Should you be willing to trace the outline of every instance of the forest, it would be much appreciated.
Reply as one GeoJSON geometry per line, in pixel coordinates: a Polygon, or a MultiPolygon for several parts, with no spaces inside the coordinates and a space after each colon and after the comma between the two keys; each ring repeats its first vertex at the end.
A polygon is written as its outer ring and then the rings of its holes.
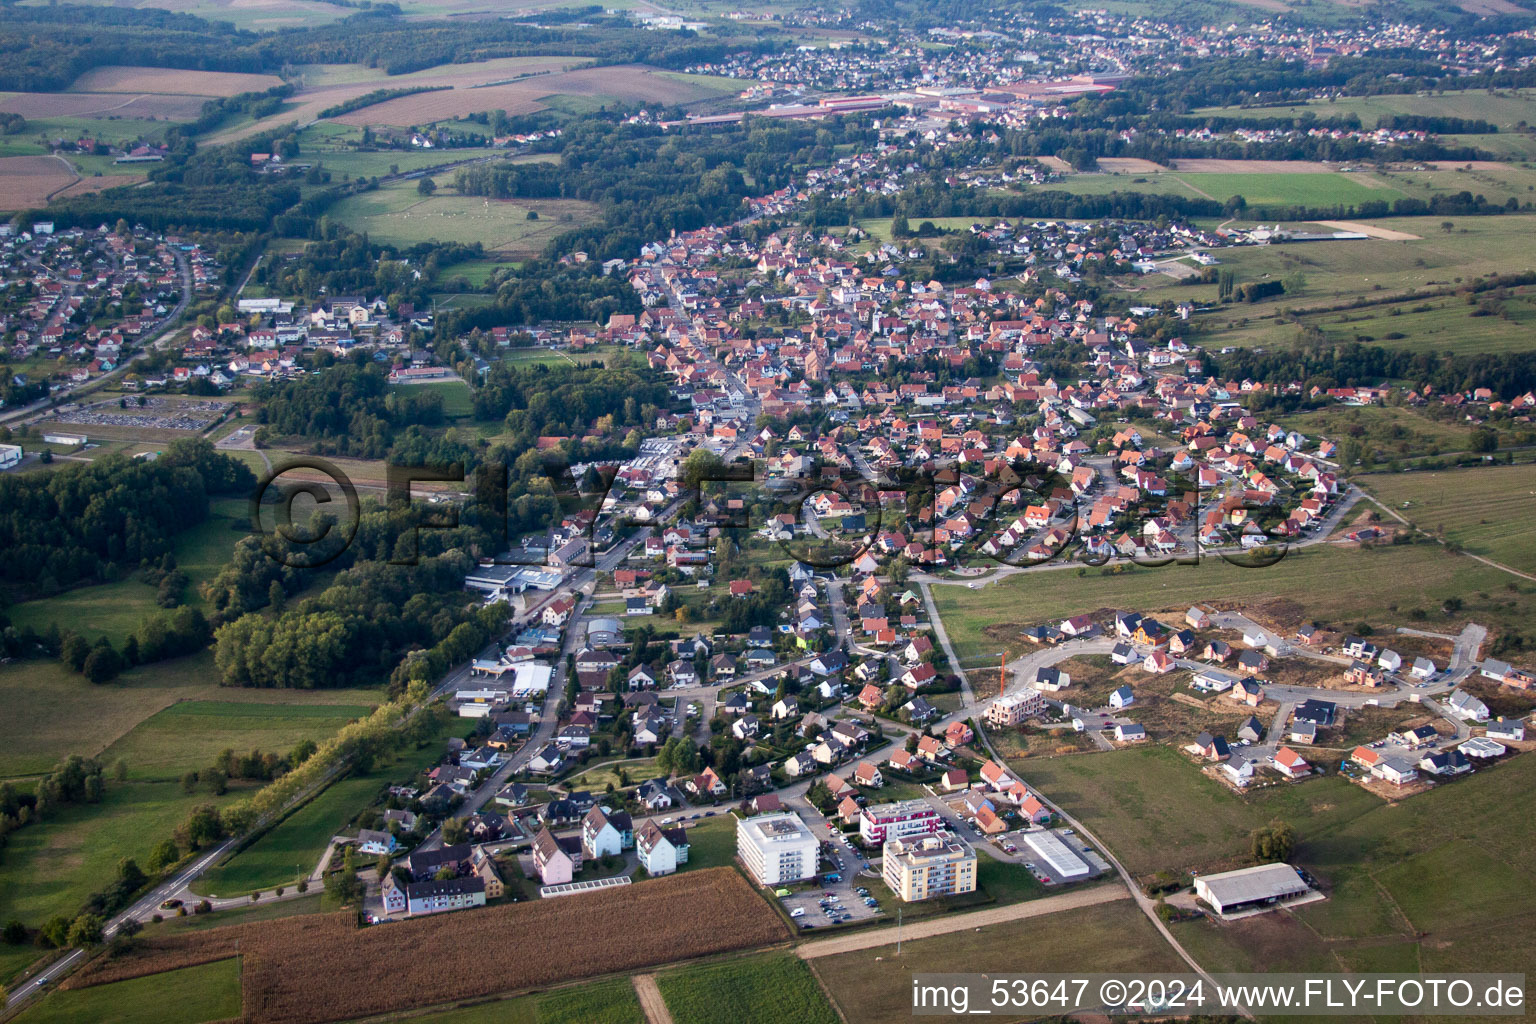
{"type": "Polygon", "coordinates": [[[334,364],[298,379],[263,381],[256,390],[263,404],[258,414],[257,444],[262,445],[272,436],[303,438],[311,442],[311,450],[318,454],[345,455],[375,459],[389,455],[396,431],[411,425],[437,425],[443,421],[442,396],[426,389],[389,391],[386,369],[359,353],[359,361],[334,364]]]}
{"type": "Polygon", "coordinates": [[[85,464],[67,466],[46,474],[8,474],[0,477],[0,547],[9,557],[0,560],[0,578],[46,593],[79,581],[104,581],[142,561],[162,558],[175,535],[207,518],[210,494],[248,494],[255,480],[245,464],[215,451],[210,441],[201,439],[172,442],[156,461],[139,460],[113,454],[85,464]]]}

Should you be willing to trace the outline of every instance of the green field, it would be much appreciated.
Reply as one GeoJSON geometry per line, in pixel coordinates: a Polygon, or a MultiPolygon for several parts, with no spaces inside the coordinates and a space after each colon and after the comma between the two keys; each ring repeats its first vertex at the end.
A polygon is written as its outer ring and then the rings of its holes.
{"type": "Polygon", "coordinates": [[[1486,120],[1505,132],[1523,123],[1536,122],[1536,90],[1466,90],[1437,93],[1345,97],[1296,105],[1273,107],[1224,107],[1202,108],[1193,112],[1194,116],[1226,116],[1256,119],[1295,117],[1310,112],[1321,118],[1356,114],[1366,128],[1374,127],[1382,115],[1405,114],[1454,117],[1486,120]]]}
{"type": "Polygon", "coordinates": [[[1165,171],[1159,172],[1070,174],[1063,181],[1035,187],[1041,190],[1062,191],[1084,195],[1107,194],[1113,192],[1141,192],[1178,195],[1188,198],[1204,198],[1224,202],[1239,194],[1252,207],[1271,206],[1327,207],[1337,205],[1351,205],[1373,200],[1395,200],[1407,194],[1369,176],[1350,173],[1225,173],[1165,171]]]}
{"type": "Polygon", "coordinates": [[[1298,828],[1296,860],[1325,882],[1330,898],[1283,914],[1270,914],[1219,927],[1201,921],[1178,925],[1175,932],[1207,970],[1294,970],[1529,971],[1536,966],[1536,941],[1522,922],[1536,895],[1536,849],[1526,817],[1502,812],[1536,782],[1536,758],[1520,757],[1397,804],[1379,804],[1358,814],[1298,828]]]}
{"type": "Polygon", "coordinates": [[[357,689],[326,691],[282,690],[233,690],[218,685],[211,652],[134,668],[107,685],[94,685],[56,661],[22,661],[0,667],[0,696],[10,711],[0,723],[0,779],[42,773],[71,752],[94,757],[147,719],[177,701],[227,701],[234,697],[241,703],[268,705],[280,716],[288,706],[377,703],[379,695],[376,691],[357,689]]]}
{"type": "Polygon", "coordinates": [[[1389,507],[1419,527],[1473,552],[1526,572],[1536,572],[1536,516],[1531,515],[1536,503],[1536,465],[1520,465],[1437,472],[1369,476],[1367,487],[1389,507]]]}
{"type": "Polygon", "coordinates": [[[472,398],[468,384],[461,380],[395,385],[391,386],[390,390],[418,395],[437,394],[443,398],[444,415],[451,419],[469,416],[473,413],[472,398]]]}
{"type": "MultiPolygon", "coordinates": [[[[74,630],[93,641],[104,634],[117,646],[144,620],[161,610],[156,600],[157,589],[133,573],[118,581],[77,587],[52,597],[18,603],[6,611],[16,628],[32,627],[42,633],[55,621],[63,631],[74,630]]],[[[178,568],[190,578],[182,599],[192,607],[205,607],[197,588],[212,578],[225,566],[236,542],[250,531],[248,504],[238,498],[215,499],[208,520],[174,538],[172,549],[178,568]]]]}
{"type": "Polygon", "coordinates": [[[736,851],[736,818],[727,813],[723,813],[712,819],[707,819],[686,829],[690,847],[688,863],[680,867],[679,871],[685,871],[724,866],[728,867],[733,864],[736,851]]]}
{"type": "Polygon", "coordinates": [[[1207,870],[1247,856],[1250,831],[1276,818],[1291,822],[1299,834],[1307,835],[1380,806],[1381,801],[1356,785],[1336,776],[1297,786],[1273,787],[1242,796],[1206,776],[1175,749],[1165,746],[1146,746],[1095,754],[1016,760],[1011,765],[1027,783],[1040,789],[1078,819],[1115,853],[1132,875],[1147,876],[1162,870],[1207,870]]]}
{"type": "Polygon", "coordinates": [[[211,803],[219,806],[231,802],[247,791],[235,787],[220,798],[203,791],[185,795],[178,783],[109,782],[101,803],[65,806],[39,824],[29,825],[10,834],[0,875],[0,920],[18,919],[35,928],[54,915],[75,916],[89,895],[113,881],[120,859],[131,856],[143,867],[155,845],[168,838],[195,806],[211,803]]]}
{"type": "Polygon", "coordinates": [[[441,757],[444,748],[442,740],[456,731],[445,725],[436,738],[421,748],[412,748],[399,752],[391,762],[378,764],[366,775],[345,778],[333,784],[226,861],[212,868],[194,883],[198,892],[208,895],[229,896],[286,885],[310,874],[333,836],[342,831],[355,815],[368,808],[389,782],[410,780],[441,757]]]}
{"type": "Polygon", "coordinates": [[[98,1024],[190,1024],[239,1018],[242,1008],[239,958],[233,958],[135,979],[79,989],[52,992],[18,1018],[26,1024],[77,1024],[88,1021],[98,1024]]]}
{"type": "Polygon", "coordinates": [[[300,160],[320,164],[332,173],[332,182],[342,180],[344,176],[358,177],[381,177],[395,173],[404,173],[482,157],[492,156],[505,151],[492,149],[390,150],[370,152],[347,149],[326,150],[318,148],[306,151],[300,160]]]}
{"type": "Polygon", "coordinates": [[[325,740],[349,721],[370,714],[371,706],[351,704],[317,704],[288,706],[228,701],[186,701],[171,705],[143,722],[108,747],[100,756],[105,763],[126,759],[131,779],[166,780],[178,779],[184,771],[205,768],[226,748],[243,754],[254,749],[284,754],[302,739],[325,740]]]}
{"type": "Polygon", "coordinates": [[[414,180],[349,197],[330,207],[329,216],[382,242],[406,246],[433,239],[483,243],[490,250],[527,255],[538,253],[549,239],[597,216],[597,205],[577,200],[493,200],[440,193],[428,198],[419,194],[414,180]],[[537,212],[540,219],[528,220],[528,213],[537,212]]]}
{"type": "MultiPolygon", "coordinates": [[[[1119,901],[1061,913],[904,942],[900,957],[895,956],[895,944],[813,959],[810,966],[848,1024],[878,1024],[910,1018],[912,1011],[911,976],[915,973],[995,973],[1095,971],[1132,973],[1183,970],[1183,964],[1130,901],[1119,901]]],[[[975,1017],[924,1015],[919,1020],[953,1022],[975,1017]]]]}
{"type": "Polygon", "coordinates": [[[1092,569],[1080,577],[1074,568],[1028,571],[974,591],[962,586],[933,586],[935,602],[962,662],[975,663],[1006,647],[1011,657],[1033,648],[1017,636],[1021,628],[1103,608],[1149,611],[1185,607],[1197,602],[1285,600],[1300,603],[1305,618],[1348,625],[1365,619],[1379,631],[1400,625],[1454,632],[1462,621],[1474,621],[1493,627],[1526,628],[1536,607],[1536,585],[1427,542],[1386,548],[1352,549],[1321,545],[1296,550],[1270,568],[1243,568],[1210,556],[1198,566],[1145,567],[1108,575],[1092,569]],[[1463,607],[1452,620],[1436,611],[1450,596],[1463,600],[1463,607]],[[1403,580],[1414,580],[1413,590],[1404,591],[1403,580]],[[1412,614],[1420,608],[1428,614],[1422,620],[1412,614]]]}
{"type": "Polygon", "coordinates": [[[548,992],[474,1004],[470,1006],[409,1016],[413,1024],[645,1024],[645,1018],[629,978],[619,978],[581,984],[548,992]]]}
{"type": "Polygon", "coordinates": [[[793,1021],[797,1024],[837,1024],[838,1020],[806,962],[787,952],[668,971],[657,976],[657,983],[675,1024],[708,1024],[728,1020],[736,1024],[776,1024],[793,1021]]]}

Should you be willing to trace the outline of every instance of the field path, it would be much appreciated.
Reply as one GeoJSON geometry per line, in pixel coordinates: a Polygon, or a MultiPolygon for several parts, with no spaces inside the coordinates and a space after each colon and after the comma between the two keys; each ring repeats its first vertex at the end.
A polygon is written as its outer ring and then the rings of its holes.
{"type": "MultiPolygon", "coordinates": [[[[922,921],[902,928],[902,940],[906,941],[1077,909],[1128,898],[1130,893],[1121,885],[1104,885],[1091,889],[1067,893],[1026,902],[922,921]]],[[[796,949],[797,955],[806,960],[894,944],[895,936],[894,929],[883,928],[850,935],[805,943],[796,949]]],[[[640,979],[636,977],[636,987],[638,992],[640,979]]]]}
{"type": "Polygon", "coordinates": [[[655,976],[651,974],[639,974],[632,977],[632,983],[649,1024],[675,1024],[656,983],[655,976]]]}
{"type": "Polygon", "coordinates": [[[1171,178],[1187,188],[1205,198],[1218,202],[1223,201],[1209,193],[1193,185],[1177,175],[1169,174],[1171,178]]]}

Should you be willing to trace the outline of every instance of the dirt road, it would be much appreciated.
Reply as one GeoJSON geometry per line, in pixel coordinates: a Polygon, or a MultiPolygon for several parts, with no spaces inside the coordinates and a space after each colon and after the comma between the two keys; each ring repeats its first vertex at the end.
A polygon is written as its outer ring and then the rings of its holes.
{"type": "Polygon", "coordinates": [[[673,1024],[673,1018],[666,1006],[653,974],[639,974],[632,977],[632,982],[648,1024],[673,1024]]]}

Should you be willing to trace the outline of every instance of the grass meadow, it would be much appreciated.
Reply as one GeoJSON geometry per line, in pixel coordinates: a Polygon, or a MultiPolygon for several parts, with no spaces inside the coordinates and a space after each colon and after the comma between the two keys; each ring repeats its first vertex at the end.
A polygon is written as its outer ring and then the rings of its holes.
{"type": "Polygon", "coordinates": [[[777,953],[682,968],[657,974],[657,984],[675,1024],[709,1024],[726,1019],[738,1024],[777,1024],[786,1020],[802,1024],[837,1024],[838,1020],[807,963],[790,953],[777,953]]]}
{"type": "Polygon", "coordinates": [[[232,958],[164,973],[82,989],[54,991],[17,1018],[27,1024],[76,1024],[85,1020],[103,1024],[201,1024],[206,1021],[237,1019],[242,1013],[240,958],[232,958]]]}

